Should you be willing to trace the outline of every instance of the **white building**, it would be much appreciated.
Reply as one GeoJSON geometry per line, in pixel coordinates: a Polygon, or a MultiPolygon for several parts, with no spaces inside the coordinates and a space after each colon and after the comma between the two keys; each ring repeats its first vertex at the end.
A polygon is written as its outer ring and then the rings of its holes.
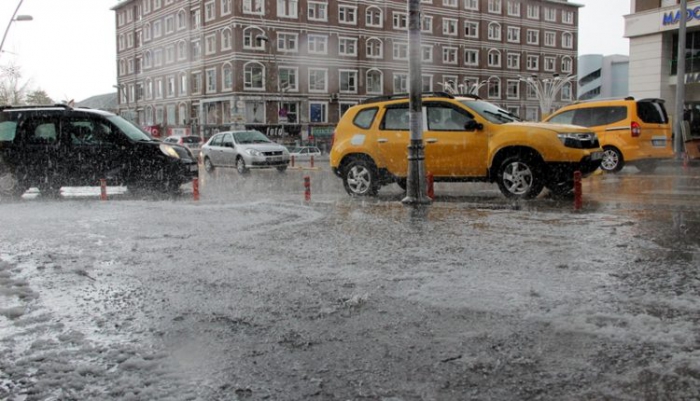
{"type": "Polygon", "coordinates": [[[586,100],[604,98],[615,98],[624,97],[629,95],[629,57],[625,55],[611,55],[605,56],[598,54],[581,55],[578,60],[578,100],[586,100]]]}

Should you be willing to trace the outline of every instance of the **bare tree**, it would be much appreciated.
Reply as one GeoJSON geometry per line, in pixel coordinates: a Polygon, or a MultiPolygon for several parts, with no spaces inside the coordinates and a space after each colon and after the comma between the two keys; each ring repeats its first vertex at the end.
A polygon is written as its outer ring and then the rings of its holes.
{"type": "Polygon", "coordinates": [[[20,105],[25,104],[31,82],[31,80],[22,81],[22,77],[21,68],[13,64],[2,66],[0,66],[0,104],[11,105],[20,105]]]}
{"type": "Polygon", "coordinates": [[[26,103],[30,105],[49,105],[55,103],[48,95],[45,91],[41,89],[37,89],[29,92],[26,97],[26,103]]]}

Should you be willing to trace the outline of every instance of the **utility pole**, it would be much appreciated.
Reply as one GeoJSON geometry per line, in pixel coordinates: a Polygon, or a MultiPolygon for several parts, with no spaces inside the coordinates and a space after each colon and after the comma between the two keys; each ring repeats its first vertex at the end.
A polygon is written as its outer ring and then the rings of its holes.
{"type": "Polygon", "coordinates": [[[424,147],[422,137],[423,122],[422,113],[422,80],[421,57],[421,27],[420,0],[409,0],[408,7],[409,29],[408,33],[409,49],[409,109],[410,143],[408,150],[407,188],[406,195],[402,202],[408,205],[423,205],[430,204],[431,200],[426,194],[426,182],[424,162],[424,147]]]}
{"type": "Polygon", "coordinates": [[[677,158],[680,158],[684,150],[683,145],[682,131],[683,127],[684,115],[685,86],[686,60],[686,32],[687,8],[687,0],[680,0],[678,40],[678,46],[676,92],[675,119],[674,152],[677,158]]]}

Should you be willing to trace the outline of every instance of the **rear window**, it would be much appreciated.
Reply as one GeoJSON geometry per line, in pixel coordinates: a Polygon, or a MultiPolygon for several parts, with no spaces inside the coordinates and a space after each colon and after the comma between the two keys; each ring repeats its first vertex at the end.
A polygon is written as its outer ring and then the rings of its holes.
{"type": "Polygon", "coordinates": [[[572,121],[573,124],[588,127],[592,127],[612,124],[627,119],[627,107],[623,106],[607,106],[603,107],[583,108],[576,110],[574,117],[572,121]]]}
{"type": "Polygon", "coordinates": [[[637,113],[639,117],[643,122],[647,123],[664,124],[668,123],[668,117],[663,103],[651,101],[638,101],[637,104],[637,113]]]}
{"type": "Polygon", "coordinates": [[[189,137],[183,137],[183,143],[188,144],[195,144],[200,143],[200,139],[199,137],[191,136],[189,137]]]}
{"type": "Polygon", "coordinates": [[[353,121],[353,124],[361,128],[366,129],[370,128],[378,110],[378,108],[371,108],[365,109],[360,111],[355,117],[353,121]]]}

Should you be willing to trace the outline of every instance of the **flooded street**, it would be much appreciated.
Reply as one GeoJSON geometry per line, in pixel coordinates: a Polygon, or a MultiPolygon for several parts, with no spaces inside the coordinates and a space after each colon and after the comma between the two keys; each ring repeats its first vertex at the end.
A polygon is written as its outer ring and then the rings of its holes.
{"type": "Polygon", "coordinates": [[[483,400],[629,400],[696,399],[700,397],[700,167],[663,166],[649,176],[630,168],[616,175],[598,175],[583,180],[583,210],[573,211],[573,199],[556,199],[544,194],[530,202],[505,200],[494,184],[436,184],[436,202],[422,211],[401,205],[402,192],[396,184],[382,189],[377,199],[348,198],[340,182],[323,163],[320,170],[254,171],[242,178],[235,171],[219,170],[200,179],[200,200],[194,201],[190,188],[179,199],[139,198],[115,190],[105,202],[94,196],[35,197],[1,205],[0,279],[0,398],[11,400],[483,400]],[[311,177],[311,201],[304,201],[303,176],[311,177]]]}

